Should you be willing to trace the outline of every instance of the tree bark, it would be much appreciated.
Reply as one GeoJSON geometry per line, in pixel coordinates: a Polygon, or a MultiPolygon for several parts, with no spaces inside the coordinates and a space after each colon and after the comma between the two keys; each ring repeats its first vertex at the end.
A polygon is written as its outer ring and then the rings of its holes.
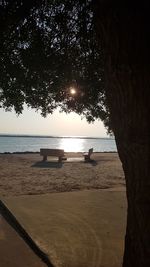
{"type": "Polygon", "coordinates": [[[150,107],[150,62],[150,48],[149,35],[147,10],[141,7],[134,8],[131,4],[121,7],[118,1],[104,1],[98,0],[96,8],[96,18],[97,32],[100,43],[105,54],[105,86],[107,102],[110,112],[110,121],[115,137],[119,156],[121,160],[125,175],[128,206],[126,235],[125,240],[125,248],[123,262],[123,267],[150,267],[150,107]]]}
{"type": "Polygon", "coordinates": [[[146,103],[148,96],[144,99],[143,91],[140,89],[141,84],[146,87],[146,83],[144,81],[146,77],[142,79],[141,75],[131,75],[123,71],[123,73],[111,71],[107,72],[107,91],[111,116],[112,123],[117,145],[118,151],[123,167],[125,175],[126,183],[128,207],[127,224],[125,243],[125,250],[123,264],[124,267],[146,267],[150,266],[150,170],[150,166],[149,123],[149,109],[146,103]],[[114,89],[114,97],[109,97],[109,90],[114,89]],[[134,93],[138,91],[137,97],[134,93]]]}

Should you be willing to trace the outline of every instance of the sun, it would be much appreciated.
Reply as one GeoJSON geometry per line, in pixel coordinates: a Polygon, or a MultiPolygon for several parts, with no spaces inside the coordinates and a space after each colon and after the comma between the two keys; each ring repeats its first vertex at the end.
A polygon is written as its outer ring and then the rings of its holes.
{"type": "Polygon", "coordinates": [[[71,95],[75,95],[76,93],[76,89],[73,87],[70,88],[70,93],[71,95]]]}

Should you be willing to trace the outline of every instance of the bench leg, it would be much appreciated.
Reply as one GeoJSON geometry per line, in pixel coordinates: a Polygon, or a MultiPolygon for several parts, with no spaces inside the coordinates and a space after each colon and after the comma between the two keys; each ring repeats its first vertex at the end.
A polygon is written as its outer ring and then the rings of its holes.
{"type": "Polygon", "coordinates": [[[58,160],[58,162],[62,162],[62,157],[59,157],[58,160]]]}
{"type": "Polygon", "coordinates": [[[85,155],[84,158],[85,161],[90,161],[90,156],[89,155],[85,155]]]}
{"type": "Polygon", "coordinates": [[[43,161],[47,161],[47,156],[43,156],[43,161]]]}

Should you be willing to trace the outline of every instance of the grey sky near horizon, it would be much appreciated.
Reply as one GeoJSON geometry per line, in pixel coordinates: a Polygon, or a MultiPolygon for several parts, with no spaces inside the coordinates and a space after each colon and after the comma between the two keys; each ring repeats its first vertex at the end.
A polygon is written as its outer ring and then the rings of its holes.
{"type": "Polygon", "coordinates": [[[98,120],[91,124],[87,123],[85,118],[81,120],[81,116],[74,113],[69,114],[61,113],[57,110],[51,115],[49,115],[44,119],[40,114],[40,112],[36,112],[32,109],[25,108],[21,115],[17,116],[14,111],[6,112],[2,109],[0,109],[1,124],[0,125],[0,134],[28,134],[41,135],[64,136],[82,136],[103,137],[107,137],[107,131],[104,126],[102,122],[98,120]]]}

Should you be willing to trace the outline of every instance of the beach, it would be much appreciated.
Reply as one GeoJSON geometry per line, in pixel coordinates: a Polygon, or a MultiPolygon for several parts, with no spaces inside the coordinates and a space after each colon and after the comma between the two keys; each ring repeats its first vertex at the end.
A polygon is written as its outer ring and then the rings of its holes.
{"type": "Polygon", "coordinates": [[[0,174],[0,196],[10,196],[29,195],[42,194],[56,192],[65,192],[79,190],[102,189],[118,189],[125,186],[124,174],[122,168],[118,155],[118,153],[93,153],[91,157],[92,161],[90,162],[84,162],[83,153],[66,153],[67,160],[59,164],[57,158],[48,157],[48,161],[44,163],[39,153],[23,153],[21,154],[0,154],[1,169],[0,174]]]}
{"type": "MultiPolygon", "coordinates": [[[[85,267],[89,266],[96,267],[120,267],[122,264],[126,223],[126,212],[127,208],[125,182],[122,166],[117,153],[93,153],[89,162],[84,161],[83,153],[66,153],[67,160],[65,160],[60,163],[57,158],[48,157],[48,161],[44,163],[39,153],[26,153],[0,154],[1,169],[0,176],[0,194],[1,200],[40,249],[47,255],[54,267],[85,267]]],[[[5,237],[12,246],[18,246],[17,237],[9,238],[11,230],[7,229],[7,236],[2,228],[0,244],[3,247],[6,242],[5,237]]],[[[9,264],[5,262],[6,257],[3,256],[2,267],[12,267],[11,256],[6,246],[6,250],[0,250],[0,257],[8,253],[10,260],[9,264]]],[[[24,244],[19,243],[18,254],[24,255],[24,244]]],[[[16,256],[13,267],[18,267],[18,261],[16,256]]],[[[30,256],[30,262],[32,262],[34,257],[30,256]]],[[[35,265],[38,259],[34,259],[35,265]]],[[[40,267],[41,263],[35,266],[40,267]]],[[[26,257],[23,261],[26,262],[26,257]]],[[[20,234],[17,229],[18,235],[20,234]]]]}

